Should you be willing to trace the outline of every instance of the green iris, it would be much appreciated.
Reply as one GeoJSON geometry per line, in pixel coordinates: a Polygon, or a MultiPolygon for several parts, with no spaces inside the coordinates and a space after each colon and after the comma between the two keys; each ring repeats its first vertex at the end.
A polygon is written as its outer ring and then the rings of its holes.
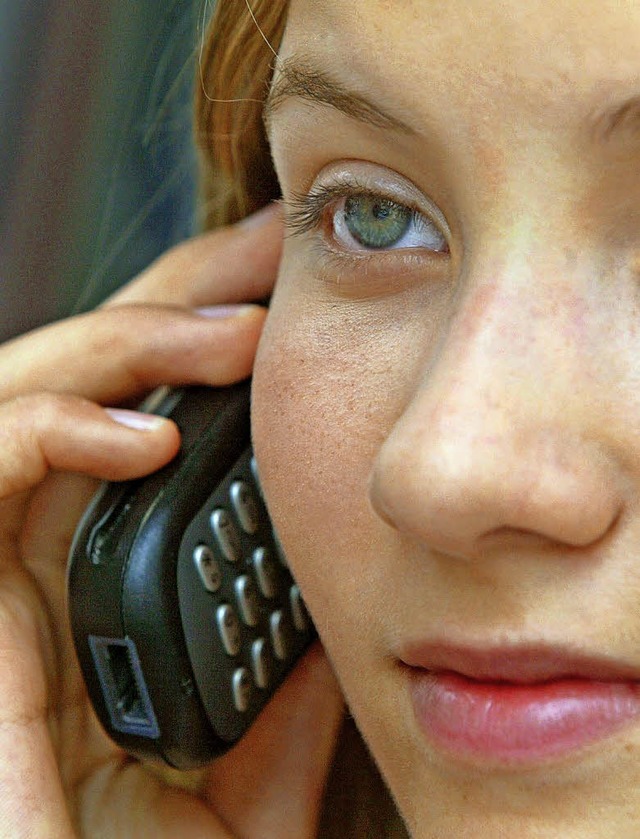
{"type": "Polygon", "coordinates": [[[390,247],[399,241],[410,225],[412,216],[411,210],[390,200],[365,196],[353,196],[346,199],[344,207],[344,220],[347,228],[352,236],[363,246],[374,249],[381,249],[390,247]]]}

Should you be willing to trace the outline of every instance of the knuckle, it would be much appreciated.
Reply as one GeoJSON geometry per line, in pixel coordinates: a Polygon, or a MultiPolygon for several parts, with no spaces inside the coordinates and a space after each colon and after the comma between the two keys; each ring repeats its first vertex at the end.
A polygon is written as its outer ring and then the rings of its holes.
{"type": "Polygon", "coordinates": [[[158,307],[157,305],[124,303],[100,310],[94,314],[93,320],[87,323],[87,334],[83,349],[84,353],[91,356],[98,364],[104,361],[115,363],[135,357],[157,342],[157,336],[164,331],[162,324],[167,319],[168,307],[158,307]]]}
{"type": "Polygon", "coordinates": [[[67,417],[72,409],[72,402],[81,400],[77,397],[73,397],[67,394],[45,391],[21,394],[12,401],[14,410],[22,427],[26,428],[38,426],[45,426],[58,425],[62,419],[67,417]]]}
{"type": "Polygon", "coordinates": [[[50,467],[49,449],[52,440],[71,439],[84,418],[95,407],[88,400],[62,393],[48,392],[32,392],[19,395],[0,405],[0,500],[39,483],[45,476],[50,467]]]}

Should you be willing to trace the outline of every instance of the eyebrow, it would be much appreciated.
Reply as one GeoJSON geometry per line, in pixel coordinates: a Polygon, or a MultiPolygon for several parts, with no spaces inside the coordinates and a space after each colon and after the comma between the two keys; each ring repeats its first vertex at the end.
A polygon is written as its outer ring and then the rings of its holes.
{"type": "MultiPolygon", "coordinates": [[[[352,91],[325,72],[316,68],[302,56],[295,55],[277,63],[278,73],[269,91],[263,107],[263,120],[268,134],[274,116],[287,99],[298,97],[313,103],[329,106],[354,119],[377,128],[388,129],[415,136],[416,131],[407,123],[382,109],[361,93],[352,91]]],[[[583,123],[595,145],[606,146],[625,134],[640,138],[640,94],[634,94],[613,105],[595,107],[586,118],[583,123]]]]}
{"type": "Polygon", "coordinates": [[[263,108],[263,119],[268,134],[273,116],[287,99],[298,97],[316,104],[327,105],[359,121],[377,128],[389,129],[408,134],[415,134],[414,129],[401,120],[385,111],[361,94],[350,90],[324,72],[311,66],[308,62],[296,55],[277,64],[278,74],[269,92],[263,108]]]}

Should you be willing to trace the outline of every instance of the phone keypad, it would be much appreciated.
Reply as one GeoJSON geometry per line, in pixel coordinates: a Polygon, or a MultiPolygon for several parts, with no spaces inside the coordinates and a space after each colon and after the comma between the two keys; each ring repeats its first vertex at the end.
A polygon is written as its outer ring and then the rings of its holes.
{"type": "Polygon", "coordinates": [[[197,685],[205,708],[215,730],[224,738],[234,740],[247,728],[315,635],[298,587],[293,579],[268,517],[257,478],[257,471],[250,450],[246,450],[185,531],[180,553],[189,552],[195,588],[188,588],[183,617],[193,629],[186,634],[197,685]],[[207,624],[215,633],[207,647],[207,624]],[[229,708],[224,707],[225,681],[229,708]]]}

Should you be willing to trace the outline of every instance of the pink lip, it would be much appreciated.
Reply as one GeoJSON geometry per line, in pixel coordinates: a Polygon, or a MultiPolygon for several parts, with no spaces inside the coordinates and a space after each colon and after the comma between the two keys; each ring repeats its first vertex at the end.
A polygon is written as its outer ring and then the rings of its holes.
{"type": "Polygon", "coordinates": [[[417,722],[429,741],[444,752],[467,760],[513,765],[528,765],[569,754],[613,734],[640,718],[640,688],[638,671],[625,663],[541,645],[485,648],[461,647],[439,644],[410,645],[402,650],[401,661],[409,667],[409,689],[417,722]]]}

